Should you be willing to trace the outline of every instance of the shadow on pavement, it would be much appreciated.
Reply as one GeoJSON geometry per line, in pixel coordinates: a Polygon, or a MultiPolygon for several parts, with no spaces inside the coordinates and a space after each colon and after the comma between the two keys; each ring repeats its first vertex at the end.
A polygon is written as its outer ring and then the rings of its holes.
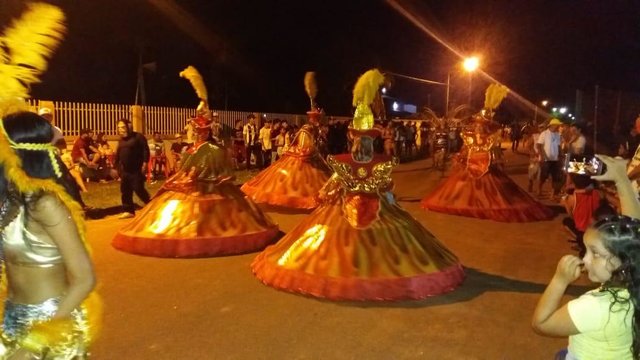
{"type": "MultiPolygon", "coordinates": [[[[465,268],[466,277],[463,283],[453,291],[449,293],[428,298],[423,300],[411,301],[383,302],[339,302],[340,305],[345,306],[368,308],[384,307],[387,308],[420,308],[466,302],[471,300],[487,292],[502,292],[533,293],[542,294],[547,284],[541,284],[520,280],[507,278],[499,275],[489,274],[470,268],[465,268]]],[[[566,294],[576,297],[594,288],[593,287],[572,285],[567,288],[566,294]]],[[[319,300],[324,302],[328,300],[319,300]]]]}

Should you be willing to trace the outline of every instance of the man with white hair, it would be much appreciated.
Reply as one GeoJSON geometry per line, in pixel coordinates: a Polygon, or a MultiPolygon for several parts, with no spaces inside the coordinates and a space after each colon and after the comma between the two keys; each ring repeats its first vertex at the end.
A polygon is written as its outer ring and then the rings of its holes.
{"type": "Polygon", "coordinates": [[[38,115],[39,115],[48,121],[51,125],[53,129],[53,137],[51,143],[51,144],[55,145],[59,140],[64,138],[61,129],[54,125],[53,118],[53,113],[51,109],[47,107],[41,107],[38,111],[38,115]]]}

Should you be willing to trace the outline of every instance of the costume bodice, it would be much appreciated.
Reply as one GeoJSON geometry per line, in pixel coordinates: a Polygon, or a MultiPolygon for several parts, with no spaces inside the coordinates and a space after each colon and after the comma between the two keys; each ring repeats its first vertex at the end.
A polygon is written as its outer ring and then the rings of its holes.
{"type": "Polygon", "coordinates": [[[335,176],[340,180],[344,189],[349,192],[376,193],[387,191],[392,187],[393,183],[391,177],[392,168],[397,164],[396,158],[389,156],[376,154],[367,162],[359,162],[353,159],[352,154],[342,154],[328,157],[328,163],[335,172],[335,176]]]}
{"type": "Polygon", "coordinates": [[[25,206],[21,206],[15,219],[5,227],[2,234],[3,259],[9,263],[25,266],[42,267],[47,267],[62,263],[62,257],[57,246],[43,241],[39,239],[27,230],[25,226],[25,206]]]}
{"type": "Polygon", "coordinates": [[[287,152],[295,154],[304,155],[310,154],[316,151],[316,143],[318,136],[318,127],[311,124],[304,124],[296,134],[289,147],[287,150],[287,152]]]}
{"type": "Polygon", "coordinates": [[[171,190],[188,193],[193,191],[197,191],[201,193],[210,193],[214,191],[214,187],[223,182],[234,180],[228,163],[225,150],[219,146],[208,142],[203,143],[194,145],[184,156],[181,168],[177,173],[164,184],[162,189],[167,190],[171,190]]]}

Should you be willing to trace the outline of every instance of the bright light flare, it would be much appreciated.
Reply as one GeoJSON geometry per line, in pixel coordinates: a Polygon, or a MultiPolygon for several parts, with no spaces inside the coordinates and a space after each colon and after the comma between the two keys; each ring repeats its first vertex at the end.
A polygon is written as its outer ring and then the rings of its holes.
{"type": "Polygon", "coordinates": [[[174,213],[178,207],[179,203],[179,200],[169,200],[161,211],[161,214],[158,220],[157,220],[149,226],[149,231],[153,233],[158,234],[162,233],[172,224],[174,217],[174,213]]]}
{"type": "Polygon", "coordinates": [[[471,56],[473,57],[468,57],[464,59],[463,64],[463,68],[468,72],[472,72],[476,71],[479,67],[479,58],[476,56],[471,56]]]}
{"type": "Polygon", "coordinates": [[[278,265],[285,266],[290,262],[295,262],[300,256],[308,251],[312,252],[318,249],[324,240],[328,229],[327,225],[316,224],[305,232],[277,261],[278,265]]]}

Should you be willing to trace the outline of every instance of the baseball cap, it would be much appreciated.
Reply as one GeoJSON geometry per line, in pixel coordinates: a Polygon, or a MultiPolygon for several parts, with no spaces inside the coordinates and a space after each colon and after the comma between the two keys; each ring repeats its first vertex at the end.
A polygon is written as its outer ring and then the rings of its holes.
{"type": "Polygon", "coordinates": [[[38,110],[38,115],[42,116],[44,115],[48,115],[52,114],[52,110],[51,109],[46,107],[43,107],[38,110]]]}
{"type": "Polygon", "coordinates": [[[552,118],[549,123],[549,126],[556,125],[563,125],[563,124],[560,120],[556,118],[552,118]]]}

